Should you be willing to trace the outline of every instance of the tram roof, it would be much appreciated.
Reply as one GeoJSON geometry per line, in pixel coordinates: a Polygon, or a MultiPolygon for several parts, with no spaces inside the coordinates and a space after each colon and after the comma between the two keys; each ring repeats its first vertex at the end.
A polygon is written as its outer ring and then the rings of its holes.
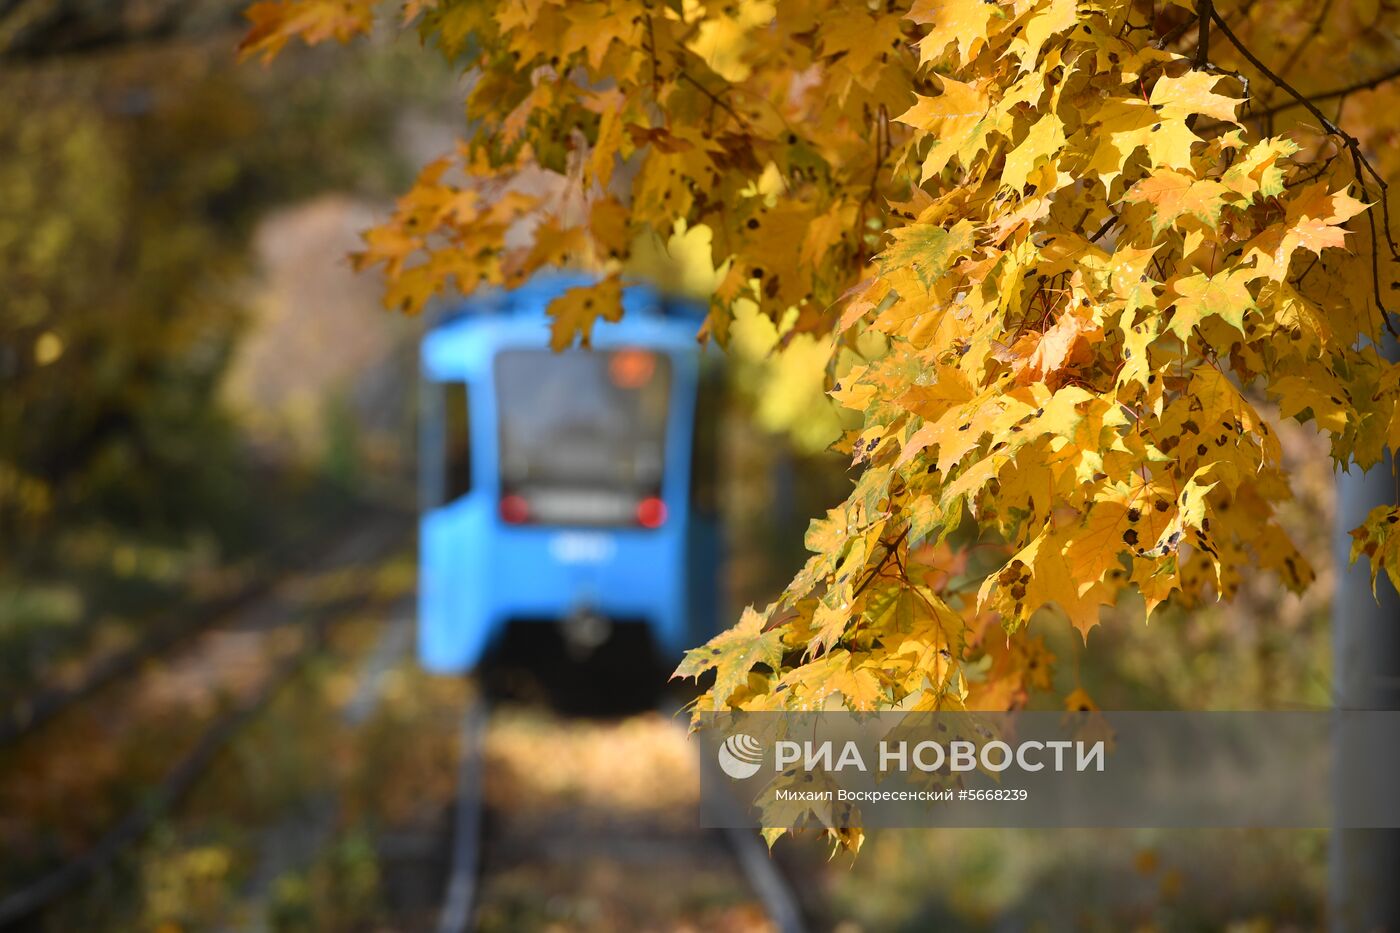
{"type": "MultiPolygon", "coordinates": [[[[425,371],[438,377],[488,371],[489,359],[503,346],[549,346],[550,323],[546,311],[549,302],[567,289],[595,282],[593,277],[575,274],[538,275],[514,290],[485,292],[444,307],[430,324],[422,339],[421,352],[425,371]]],[[[623,319],[619,322],[596,321],[593,330],[593,345],[600,347],[636,343],[676,350],[697,349],[696,335],[705,310],[699,303],[667,297],[648,284],[634,283],[623,287],[623,319]]]]}
{"type": "MultiPolygon", "coordinates": [[[[598,277],[581,273],[551,272],[538,274],[514,289],[491,289],[441,305],[429,324],[430,331],[445,328],[466,319],[491,318],[544,318],[549,303],[569,289],[596,283],[598,277]]],[[[625,317],[652,317],[679,318],[700,324],[706,309],[698,302],[666,295],[647,282],[624,283],[623,302],[625,317]]]]}

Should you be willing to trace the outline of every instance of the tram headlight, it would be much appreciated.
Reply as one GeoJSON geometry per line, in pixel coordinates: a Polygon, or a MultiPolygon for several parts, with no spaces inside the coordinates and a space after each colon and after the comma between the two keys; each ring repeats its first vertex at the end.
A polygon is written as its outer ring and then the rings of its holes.
{"type": "Polygon", "coordinates": [[[499,505],[500,514],[503,520],[509,524],[522,524],[528,521],[530,517],[530,509],[527,500],[522,496],[515,494],[507,494],[501,498],[499,505]]]}
{"type": "Polygon", "coordinates": [[[637,522],[644,528],[658,528],[666,521],[667,511],[665,504],[661,498],[654,496],[646,498],[639,502],[636,511],[637,522]]]}

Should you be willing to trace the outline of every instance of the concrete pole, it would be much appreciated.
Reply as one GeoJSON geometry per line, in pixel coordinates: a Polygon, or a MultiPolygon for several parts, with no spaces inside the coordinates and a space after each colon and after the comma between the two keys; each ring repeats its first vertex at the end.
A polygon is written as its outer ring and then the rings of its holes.
{"type": "MultiPolygon", "coordinates": [[[[1397,504],[1396,479],[1390,458],[1363,475],[1355,466],[1337,479],[1337,511],[1333,540],[1336,589],[1333,608],[1334,706],[1337,710],[1400,710],[1400,596],[1383,573],[1377,585],[1378,600],[1371,592],[1368,562],[1363,558],[1356,566],[1349,563],[1351,540],[1347,532],[1360,525],[1369,511],[1379,504],[1397,504]]],[[[1344,829],[1332,831],[1329,855],[1329,896],[1330,928],[1337,933],[1400,932],[1400,829],[1344,829]]],[[[1338,749],[1338,758],[1347,757],[1348,749],[1338,749]]],[[[1400,794],[1400,775],[1393,776],[1400,794]]]]}

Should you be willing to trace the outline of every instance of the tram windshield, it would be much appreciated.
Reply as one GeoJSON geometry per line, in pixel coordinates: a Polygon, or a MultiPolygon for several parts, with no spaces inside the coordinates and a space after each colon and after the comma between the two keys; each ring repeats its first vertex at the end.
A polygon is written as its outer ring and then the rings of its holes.
{"type": "Polygon", "coordinates": [[[560,353],[544,350],[511,350],[498,353],[494,366],[499,409],[502,515],[508,521],[565,524],[660,524],[657,513],[664,466],[664,445],[671,386],[671,364],[666,355],[634,347],[601,351],[576,349],[560,353]]]}

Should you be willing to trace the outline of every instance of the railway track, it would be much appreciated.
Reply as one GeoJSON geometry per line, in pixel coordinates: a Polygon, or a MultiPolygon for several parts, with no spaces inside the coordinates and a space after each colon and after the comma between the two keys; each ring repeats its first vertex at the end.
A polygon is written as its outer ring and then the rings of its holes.
{"type": "Polygon", "coordinates": [[[140,840],[169,809],[188,792],[214,761],[219,753],[267,704],[301,667],[311,650],[308,646],[282,662],[253,697],[217,719],[167,773],[142,804],[129,811],[85,853],[27,886],[0,898],[0,930],[28,919],[108,866],[121,854],[140,840]]]}
{"type": "MultiPolygon", "coordinates": [[[[486,736],[491,716],[490,701],[478,699],[468,706],[460,727],[457,796],[452,809],[450,838],[445,848],[441,907],[430,924],[438,933],[462,933],[476,928],[477,909],[484,887],[491,883],[493,849],[514,849],[501,860],[559,857],[586,858],[604,848],[635,862],[666,860],[681,853],[702,861],[716,856],[729,858],[761,906],[769,928],[784,933],[802,933],[809,928],[801,902],[755,832],[741,830],[692,829],[658,835],[649,829],[632,827],[631,839],[627,828],[606,837],[600,833],[579,845],[571,845],[566,831],[554,835],[548,831],[509,846],[499,838],[506,834],[499,814],[487,813],[485,801],[486,736]]],[[[661,710],[669,719],[673,710],[661,710]]],[[[702,802],[700,806],[715,806],[714,802],[702,802]]]]}
{"type": "Polygon", "coordinates": [[[42,686],[24,697],[8,702],[0,712],[0,748],[12,745],[102,689],[139,674],[145,664],[169,652],[217,622],[248,609],[274,591],[291,574],[314,569],[319,564],[342,562],[363,551],[366,541],[373,542],[383,537],[383,526],[392,521],[402,524],[402,518],[393,519],[386,514],[377,516],[357,529],[343,524],[300,535],[275,548],[252,579],[233,590],[200,605],[188,607],[157,619],[139,639],[124,647],[94,659],[74,680],[42,686]],[[344,531],[348,535],[338,548],[318,548],[318,544],[344,531]]]}
{"type": "MultiPolygon", "coordinates": [[[[499,919],[502,880],[522,866],[613,860],[651,878],[605,895],[620,900],[647,895],[646,890],[722,864],[724,896],[741,899],[763,923],[726,924],[726,929],[799,931],[807,928],[802,907],[755,833],[699,829],[694,825],[662,828],[628,817],[613,819],[602,829],[566,815],[557,822],[533,820],[487,802],[489,761],[485,738],[502,707],[480,698],[469,702],[456,724],[440,719],[432,734],[457,737],[456,794],[429,827],[403,834],[382,853],[387,901],[409,901],[410,910],[391,908],[386,929],[458,931],[482,927],[483,892],[497,919],[490,929],[519,928],[499,919]]],[[[312,590],[273,584],[264,594],[188,641],[165,666],[186,661],[199,645],[232,629],[267,646],[279,645],[274,658],[261,666],[257,683],[224,705],[184,741],[181,752],[167,764],[159,780],[144,786],[140,800],[114,820],[82,853],[18,889],[0,892],[0,929],[37,927],[55,902],[75,894],[133,850],[201,780],[232,741],[251,725],[324,645],[325,632],[351,607],[317,597],[312,590]]],[[[373,716],[380,681],[407,661],[412,629],[398,604],[399,623],[385,628],[379,643],[355,663],[361,687],[341,715],[348,725],[358,727],[373,716]]],[[[309,565],[346,567],[369,562],[386,554],[404,538],[402,523],[370,522],[309,565]]],[[[243,892],[244,902],[266,903],[287,858],[286,832],[308,834],[290,824],[267,828],[255,869],[243,892]]],[[[112,697],[146,689],[140,662],[130,672],[66,700],[64,708],[121,707],[112,697]]],[[[328,796],[314,833],[322,844],[334,837],[339,802],[328,796]]],[[[17,741],[15,751],[24,752],[37,739],[41,752],[50,728],[17,741]]],[[[683,731],[668,709],[660,711],[676,733],[683,731]]],[[[206,662],[195,658],[193,676],[199,677],[206,662]]],[[[671,928],[685,925],[664,921],[650,927],[671,928]]]]}
{"type": "MultiPolygon", "coordinates": [[[[206,773],[224,749],[300,671],[323,644],[326,625],[346,608],[341,602],[315,602],[313,588],[296,586],[294,574],[287,572],[238,604],[243,608],[218,625],[225,633],[263,640],[253,645],[254,653],[264,646],[273,659],[256,685],[215,715],[131,808],[110,825],[85,852],[18,889],[0,895],[0,930],[35,919],[44,909],[103,870],[134,846],[206,773]],[[293,640],[278,636],[290,627],[296,629],[293,640]]],[[[106,664],[76,688],[53,692],[42,717],[26,719],[17,732],[0,734],[14,745],[44,723],[56,719],[60,713],[124,688],[124,681],[136,679],[149,661],[189,640],[184,636],[143,642],[136,653],[124,655],[121,665],[106,664]]],[[[362,565],[386,555],[405,538],[404,521],[378,516],[312,559],[295,561],[296,566],[337,569],[362,565]]],[[[207,639],[217,634],[208,621],[191,626],[207,639]]],[[[200,663],[195,663],[193,677],[201,676],[200,663]]]]}

